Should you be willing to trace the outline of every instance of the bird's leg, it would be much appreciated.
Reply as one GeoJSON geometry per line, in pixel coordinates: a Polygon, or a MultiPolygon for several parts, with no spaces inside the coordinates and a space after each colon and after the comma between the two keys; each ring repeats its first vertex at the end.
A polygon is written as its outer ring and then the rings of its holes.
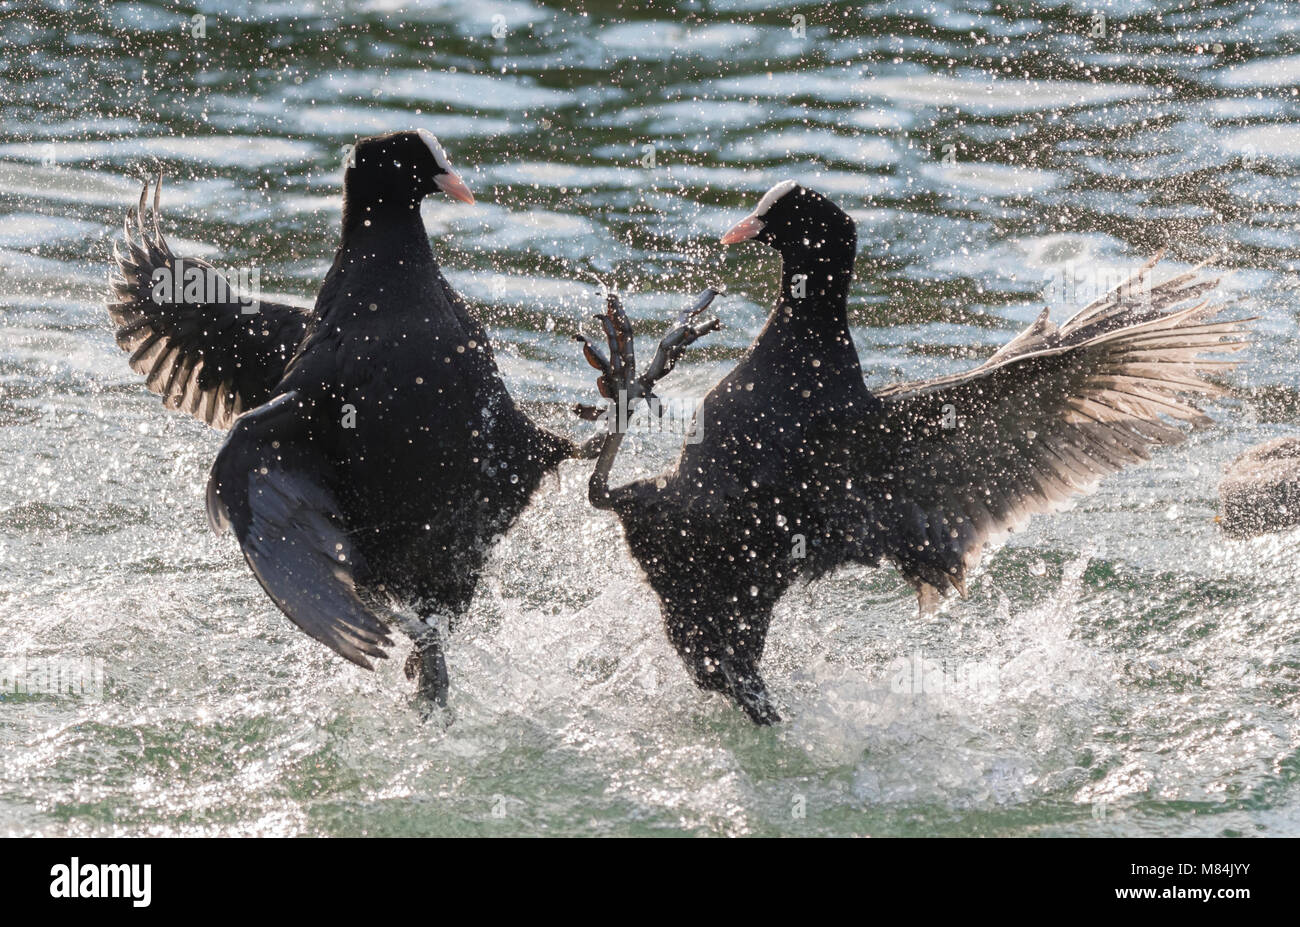
{"type": "MultiPolygon", "coordinates": [[[[607,296],[605,313],[596,316],[605,332],[609,353],[608,357],[582,334],[574,336],[583,344],[583,352],[590,365],[601,373],[597,385],[602,396],[613,401],[613,410],[579,404],[574,411],[587,420],[605,419],[607,431],[591,444],[597,464],[589,483],[589,499],[596,508],[610,508],[609,475],[626,431],[632,408],[637,401],[654,399],[653,385],[672,369],[687,347],[704,335],[721,327],[717,318],[701,322],[694,321],[723,290],[719,287],[708,287],[693,305],[680,314],[675,325],[661,341],[649,368],[641,377],[636,377],[636,368],[633,330],[617,295],[611,291],[607,296]]],[[[589,451],[585,443],[582,450],[589,451]]]]}
{"type": "MultiPolygon", "coordinates": [[[[572,455],[572,459],[585,460],[592,460],[597,459],[605,443],[606,435],[599,432],[585,440],[577,446],[572,455]]],[[[598,408],[579,405],[574,407],[578,415],[583,413],[578,410],[594,409],[598,418],[601,412],[598,408]]]]}
{"type": "Polygon", "coordinates": [[[589,503],[597,509],[607,509],[613,506],[609,485],[609,479],[613,464],[623,440],[625,432],[615,429],[603,436],[603,443],[598,454],[596,466],[589,481],[589,503]]]}
{"type": "Polygon", "coordinates": [[[766,726],[780,722],[780,717],[771,702],[765,683],[755,668],[745,671],[733,666],[731,662],[725,659],[719,662],[719,670],[725,682],[723,689],[746,713],[755,724],[766,726]]]}
{"type": "Polygon", "coordinates": [[[589,364],[600,372],[597,384],[600,395],[613,402],[613,409],[600,410],[596,407],[579,406],[574,409],[581,417],[604,419],[605,431],[600,437],[596,457],[597,463],[589,482],[589,500],[594,507],[602,509],[611,507],[608,482],[611,469],[623,439],[631,403],[640,397],[635,379],[635,355],[632,329],[617,295],[611,291],[607,293],[605,314],[595,316],[604,330],[609,352],[608,357],[581,333],[575,336],[583,345],[583,353],[589,364]]]}
{"type": "Polygon", "coordinates": [[[672,645],[699,688],[726,695],[758,725],[771,725],[781,721],[759,670],[770,619],[770,610],[743,608],[718,611],[719,600],[701,601],[708,598],[709,589],[697,589],[689,606],[666,607],[663,613],[665,629],[672,645]]]}
{"type": "Polygon", "coordinates": [[[405,673],[408,679],[416,680],[418,694],[431,705],[446,707],[449,682],[442,642],[442,635],[435,615],[422,619],[422,628],[414,637],[414,647],[405,665],[405,673]]]}

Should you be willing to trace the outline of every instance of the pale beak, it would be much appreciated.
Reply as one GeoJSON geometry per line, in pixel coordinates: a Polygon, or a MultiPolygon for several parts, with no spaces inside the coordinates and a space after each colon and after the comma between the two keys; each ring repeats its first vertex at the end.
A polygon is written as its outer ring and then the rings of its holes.
{"type": "Polygon", "coordinates": [[[459,201],[471,205],[475,203],[474,196],[462,178],[453,171],[446,171],[435,176],[434,181],[439,190],[459,201]]]}
{"type": "Polygon", "coordinates": [[[722,236],[720,240],[722,244],[727,245],[751,239],[757,236],[763,229],[765,224],[762,219],[754,216],[748,216],[734,226],[722,236]]]}

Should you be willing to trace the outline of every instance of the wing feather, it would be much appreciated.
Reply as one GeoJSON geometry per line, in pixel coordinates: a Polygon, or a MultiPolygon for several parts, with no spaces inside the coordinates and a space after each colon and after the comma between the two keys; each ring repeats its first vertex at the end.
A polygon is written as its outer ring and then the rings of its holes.
{"type": "Polygon", "coordinates": [[[359,597],[355,579],[360,560],[332,486],[336,476],[302,432],[297,394],[291,391],[241,418],[231,431],[214,464],[207,488],[208,515],[214,529],[232,528],[246,560],[264,590],[286,616],[303,631],[357,665],[371,669],[370,657],[383,658],[391,638],[383,622],[359,597]]]}
{"type": "Polygon", "coordinates": [[[147,182],[138,205],[127,212],[124,222],[125,253],[114,243],[113,252],[116,271],[110,278],[112,293],[106,310],[115,326],[117,346],[130,353],[130,368],[146,377],[146,388],[161,396],[167,409],[181,409],[220,429],[230,426],[232,407],[253,408],[269,400],[288,362],[304,337],[310,314],[305,310],[260,299],[252,308],[240,302],[219,272],[204,260],[174,256],[158,228],[161,176],[155,186],[150,227],[145,226],[147,182]],[[154,301],[153,275],[161,269],[178,275],[191,266],[216,279],[218,293],[232,294],[223,302],[187,302],[178,294],[169,302],[154,301]]]}
{"type": "Polygon", "coordinates": [[[1033,515],[1057,510],[1109,474],[1149,458],[1152,448],[1182,441],[1185,433],[1176,423],[1203,425],[1210,421],[1193,400],[1223,394],[1225,389],[1205,378],[1234,364],[1204,356],[1235,351],[1247,345],[1243,320],[1212,321],[1223,307],[1200,299],[1217,285],[1189,271],[1152,287],[1147,279],[1155,258],[1134,277],[1083,310],[1058,329],[1043,315],[985,363],[966,373],[888,387],[878,392],[884,408],[865,413],[881,421],[852,431],[865,439],[852,457],[884,471],[854,475],[883,493],[884,502],[862,499],[870,520],[881,527],[875,553],[892,559],[917,589],[921,602],[933,601],[948,588],[959,588],[987,545],[1024,525],[1033,515]],[[944,428],[945,412],[958,420],[944,428]]]}

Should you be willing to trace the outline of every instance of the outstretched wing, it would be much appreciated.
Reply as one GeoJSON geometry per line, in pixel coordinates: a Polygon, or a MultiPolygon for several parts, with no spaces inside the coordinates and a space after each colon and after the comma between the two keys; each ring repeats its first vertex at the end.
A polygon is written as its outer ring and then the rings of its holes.
{"type": "Polygon", "coordinates": [[[113,247],[118,270],[111,280],[113,293],[107,309],[117,329],[116,338],[119,347],[130,353],[130,367],[146,377],[146,388],[162,397],[166,408],[181,410],[217,428],[227,428],[241,411],[259,406],[270,398],[288,362],[303,339],[310,316],[309,311],[257,299],[243,303],[218,271],[202,259],[174,256],[159,230],[160,176],[154,191],[150,226],[145,225],[147,182],[138,207],[128,211],[124,227],[126,254],[113,247]],[[212,301],[186,301],[183,288],[171,287],[170,299],[155,300],[155,274],[165,275],[180,284],[192,268],[203,278],[205,292],[220,294],[212,301]]]}
{"type": "Polygon", "coordinates": [[[207,512],[214,529],[232,528],[250,568],[271,599],[298,627],[349,660],[367,669],[373,668],[367,657],[385,658],[384,646],[391,642],[386,627],[358,596],[354,580],[359,561],[333,490],[332,469],[314,450],[301,424],[298,394],[292,391],[241,417],[232,429],[213,466],[207,489],[207,512]]]}
{"type": "Polygon", "coordinates": [[[1198,280],[1193,271],[1151,288],[1145,279],[1154,260],[1136,276],[1056,330],[1046,314],[984,364],[964,374],[895,386],[878,392],[884,407],[853,426],[859,459],[873,462],[873,471],[855,474],[862,487],[871,487],[869,510],[882,537],[883,550],[917,589],[924,609],[950,587],[965,593],[965,578],[987,544],[1020,527],[1034,514],[1055,510],[1108,474],[1149,458],[1150,448],[1182,441],[1185,432],[1171,422],[1208,423],[1190,397],[1219,395],[1223,390],[1202,376],[1234,366],[1232,362],[1208,360],[1202,356],[1246,347],[1241,321],[1211,321],[1223,308],[1204,301],[1176,311],[1169,310],[1212,289],[1218,282],[1198,280]]]}

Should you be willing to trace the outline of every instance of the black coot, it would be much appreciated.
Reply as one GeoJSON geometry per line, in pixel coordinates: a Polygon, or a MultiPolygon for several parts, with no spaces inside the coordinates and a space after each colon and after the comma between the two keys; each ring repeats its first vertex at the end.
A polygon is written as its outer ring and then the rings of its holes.
{"type": "Polygon", "coordinates": [[[149,285],[153,272],[176,261],[157,231],[157,192],[151,234],[137,215],[138,241],[129,240],[111,313],[133,366],[167,402],[218,426],[234,423],[214,465],[206,493],[213,527],[231,527],[255,576],[280,609],[303,630],[358,665],[369,668],[390,641],[383,617],[397,620],[417,644],[407,668],[428,698],[445,703],[447,679],[439,627],[467,610],[492,540],[510,527],[547,471],[580,451],[572,442],[537,427],[515,404],[502,381],[485,330],[443,277],[418,211],[423,197],[438,190],[470,204],[474,200],[434,137],[424,130],[367,138],[357,144],[345,174],[342,240],[311,313],[261,301],[252,311],[237,301],[155,303],[149,285]],[[409,607],[419,618],[394,612],[409,607]]]}
{"type": "MultiPolygon", "coordinates": [[[[782,256],[780,297],[762,332],[738,365],[707,394],[697,414],[700,441],[685,446],[675,467],[661,476],[610,489],[607,479],[621,436],[607,435],[589,490],[593,505],[614,510],[624,526],[627,542],[661,601],[668,635],[700,687],[726,693],[760,724],[779,720],[758,669],[773,607],[795,579],[813,579],[843,564],[893,562],[916,589],[923,610],[952,588],[964,593],[967,576],[988,544],[1124,466],[1147,459],[1150,447],[1181,441],[1184,431],[1164,419],[1200,424],[1209,420],[1183,397],[1220,392],[1200,375],[1227,365],[1202,359],[1204,353],[1235,350],[1245,345],[1238,322],[1208,322],[1220,309],[1202,301],[1177,310],[1217,285],[1188,272],[1153,287],[1147,274],[1155,262],[1057,329],[1044,314],[986,362],[964,374],[868,390],[849,331],[847,304],[856,247],[856,227],[849,216],[820,194],[787,180],[766,193],[753,213],[722,237],[725,244],[757,239],[782,256]]],[[[612,359],[587,346],[588,359],[602,372],[601,392],[633,401],[649,392],[664,363],[637,379],[628,322],[613,301],[604,319],[612,359]]],[[[670,360],[705,329],[683,317],[664,350],[670,360]]]]}

